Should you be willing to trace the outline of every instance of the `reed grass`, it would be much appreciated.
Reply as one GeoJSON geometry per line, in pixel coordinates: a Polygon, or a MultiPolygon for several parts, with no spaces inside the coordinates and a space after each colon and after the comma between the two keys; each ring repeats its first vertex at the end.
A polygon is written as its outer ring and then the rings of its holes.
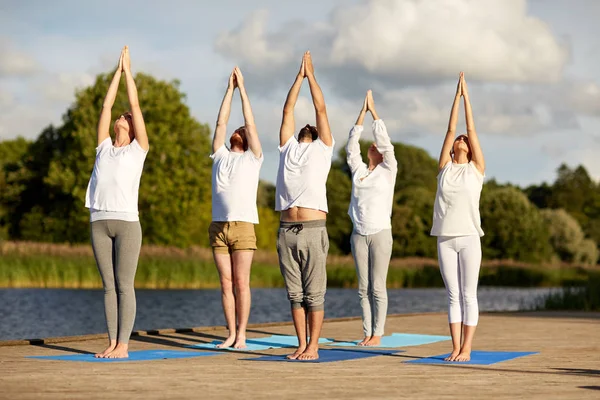
{"type": "Polygon", "coordinates": [[[550,310],[567,310],[590,311],[600,311],[600,273],[593,271],[589,276],[584,286],[570,286],[562,289],[562,291],[548,295],[541,303],[537,309],[550,310]]]}
{"type": "MultiPolygon", "coordinates": [[[[102,288],[90,245],[68,245],[24,242],[0,242],[0,288],[102,288]]],[[[155,246],[143,246],[136,276],[136,287],[152,289],[195,289],[219,287],[218,275],[213,263],[211,250],[197,247],[186,249],[155,246]]],[[[533,265],[500,260],[484,262],[480,275],[480,285],[530,287],[551,287],[584,285],[593,269],[566,265],[533,265]]],[[[444,287],[435,259],[415,258],[403,258],[391,260],[388,276],[388,288],[444,287]]],[[[276,252],[256,251],[252,268],[251,287],[285,287],[279,270],[276,252]]],[[[355,288],[357,283],[353,260],[350,256],[333,256],[328,257],[328,287],[355,288]]]]}

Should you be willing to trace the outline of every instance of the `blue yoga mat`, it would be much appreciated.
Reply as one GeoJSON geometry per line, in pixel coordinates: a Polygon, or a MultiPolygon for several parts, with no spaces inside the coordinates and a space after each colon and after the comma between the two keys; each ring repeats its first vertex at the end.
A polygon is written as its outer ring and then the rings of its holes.
{"type": "Polygon", "coordinates": [[[325,363],[330,362],[343,361],[373,357],[385,355],[392,355],[401,351],[395,350],[373,350],[327,349],[319,349],[319,359],[315,360],[292,360],[286,359],[287,355],[281,355],[265,356],[254,358],[248,358],[243,360],[254,361],[265,361],[284,362],[307,363],[325,363]]]}
{"type": "MultiPolygon", "coordinates": [[[[413,346],[428,344],[442,341],[451,340],[450,336],[427,335],[400,333],[394,333],[390,336],[383,336],[381,339],[381,344],[378,346],[367,346],[369,347],[358,346],[361,348],[389,348],[413,346]]],[[[361,340],[349,342],[338,342],[330,343],[327,345],[333,346],[352,347],[356,347],[361,340]]]]}
{"type": "MultiPolygon", "coordinates": [[[[298,341],[296,336],[284,335],[273,335],[269,337],[246,339],[247,349],[235,349],[231,347],[218,350],[245,351],[259,351],[274,348],[298,347],[298,341]]],[[[191,348],[212,349],[216,349],[216,345],[222,343],[222,341],[214,341],[210,343],[197,344],[185,346],[191,348]]],[[[333,341],[331,339],[319,338],[319,344],[329,344],[333,341]]]]}
{"type": "Polygon", "coordinates": [[[489,365],[529,355],[538,354],[538,352],[515,352],[493,351],[472,351],[471,356],[471,360],[466,362],[456,362],[444,361],[444,358],[448,357],[450,353],[415,360],[407,361],[407,363],[424,364],[440,364],[461,365],[465,364],[480,365],[489,365]]]}
{"type": "Polygon", "coordinates": [[[47,360],[74,361],[87,362],[120,362],[143,361],[186,358],[218,355],[223,353],[215,352],[202,352],[186,351],[164,350],[144,350],[140,351],[129,351],[129,358],[118,359],[96,358],[95,359],[94,354],[77,354],[54,356],[30,356],[26,358],[33,358],[47,360]]]}

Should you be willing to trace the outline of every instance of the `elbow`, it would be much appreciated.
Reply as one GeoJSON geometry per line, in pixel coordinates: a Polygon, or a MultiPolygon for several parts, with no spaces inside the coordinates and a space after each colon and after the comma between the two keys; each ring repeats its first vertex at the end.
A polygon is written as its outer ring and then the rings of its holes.
{"type": "Polygon", "coordinates": [[[314,107],[316,112],[319,113],[326,113],[326,107],[324,103],[315,103],[314,107]]]}

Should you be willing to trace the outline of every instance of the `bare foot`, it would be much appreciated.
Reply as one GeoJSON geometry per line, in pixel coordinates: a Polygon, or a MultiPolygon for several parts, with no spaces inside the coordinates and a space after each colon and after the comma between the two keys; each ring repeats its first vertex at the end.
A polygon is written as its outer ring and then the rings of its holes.
{"type": "Polygon", "coordinates": [[[371,336],[365,336],[364,339],[357,344],[359,346],[365,346],[367,342],[368,343],[371,338],[371,336]]]}
{"type": "Polygon", "coordinates": [[[128,358],[128,344],[119,343],[112,352],[109,353],[105,358],[115,359],[120,358],[128,358]]]}
{"type": "Polygon", "coordinates": [[[238,336],[233,347],[236,349],[246,349],[247,347],[246,342],[246,338],[244,337],[238,336]]]}
{"type": "Polygon", "coordinates": [[[294,353],[287,356],[286,358],[289,359],[294,360],[298,358],[301,354],[303,354],[306,349],[306,344],[302,345],[300,345],[294,353]]]}
{"type": "Polygon", "coordinates": [[[103,352],[95,354],[95,358],[106,358],[107,355],[114,350],[117,344],[116,345],[116,341],[111,341],[109,345],[103,352]]]}
{"type": "Polygon", "coordinates": [[[452,353],[447,357],[443,360],[446,361],[455,361],[456,357],[459,355],[460,351],[460,349],[454,349],[452,353]]]}
{"type": "Polygon", "coordinates": [[[231,347],[234,343],[236,338],[235,335],[230,335],[225,341],[215,346],[217,348],[226,348],[231,347]]]}
{"type": "Polygon", "coordinates": [[[364,345],[366,346],[380,346],[381,344],[381,336],[372,336],[370,340],[364,345]]]}
{"type": "Polygon", "coordinates": [[[470,360],[471,349],[465,349],[463,348],[455,359],[454,361],[461,362],[471,361],[470,360]]]}
{"type": "Polygon", "coordinates": [[[318,347],[313,348],[309,347],[307,347],[305,351],[301,354],[298,356],[298,360],[315,360],[319,358],[318,349],[318,347]]]}

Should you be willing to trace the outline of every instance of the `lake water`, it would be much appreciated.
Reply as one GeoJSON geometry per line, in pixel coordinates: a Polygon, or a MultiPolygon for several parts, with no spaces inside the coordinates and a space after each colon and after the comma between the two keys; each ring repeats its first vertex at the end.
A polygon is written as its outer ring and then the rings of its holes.
{"type": "MultiPolygon", "coordinates": [[[[100,333],[106,332],[103,310],[103,290],[35,289],[0,289],[0,340],[17,339],[27,339],[100,333]]],[[[137,314],[134,330],[142,330],[166,328],[178,328],[219,325],[224,324],[219,290],[137,290],[137,314]]],[[[532,308],[541,297],[556,289],[532,288],[480,287],[478,294],[480,311],[514,311],[532,308]]],[[[388,314],[423,312],[438,312],[447,310],[445,289],[389,289],[388,294],[389,301],[388,314]]],[[[291,317],[285,289],[253,289],[250,323],[291,321],[291,317]]],[[[326,301],[326,318],[360,316],[358,296],[355,289],[332,289],[327,290],[326,301]]]]}

